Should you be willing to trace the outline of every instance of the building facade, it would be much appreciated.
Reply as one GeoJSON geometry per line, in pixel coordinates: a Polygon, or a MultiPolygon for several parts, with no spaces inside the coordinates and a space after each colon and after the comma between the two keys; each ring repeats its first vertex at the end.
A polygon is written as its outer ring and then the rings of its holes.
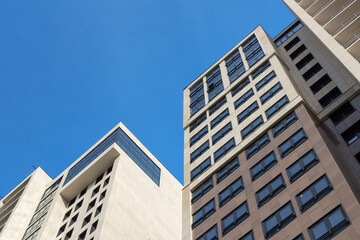
{"type": "Polygon", "coordinates": [[[10,193],[2,199],[0,207],[0,240],[6,240],[55,239],[59,240],[76,239],[92,240],[97,239],[116,240],[121,239],[148,240],[167,239],[181,240],[181,194],[182,186],[170,173],[135,137],[123,124],[119,123],[108,133],[56,178],[52,179],[39,168],[20,184],[10,193]]]}
{"type": "MultiPolygon", "coordinates": [[[[184,90],[184,178],[183,201],[183,240],[236,239],[360,239],[360,159],[360,130],[359,61],[346,46],[339,46],[338,51],[320,37],[311,24],[302,19],[308,17],[299,15],[297,19],[273,39],[259,26],[189,85],[184,90]]],[[[286,4],[296,6],[304,1],[288,0],[286,4]]],[[[332,38],[333,44],[339,44],[336,39],[332,38]]],[[[336,2],[319,0],[314,2],[336,2]]]]}

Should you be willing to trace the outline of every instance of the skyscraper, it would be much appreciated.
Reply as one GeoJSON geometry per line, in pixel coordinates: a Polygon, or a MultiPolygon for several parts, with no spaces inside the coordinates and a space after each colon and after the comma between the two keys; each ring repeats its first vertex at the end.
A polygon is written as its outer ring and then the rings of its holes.
{"type": "Polygon", "coordinates": [[[129,239],[152,239],[177,240],[181,239],[181,192],[182,186],[170,173],[131,133],[123,124],[119,123],[108,133],[57,177],[53,180],[40,167],[35,171],[0,201],[0,240],[15,239],[29,240],[34,239],[55,239],[59,240],[72,239],[104,239],[108,240],[129,239]]]}
{"type": "MultiPolygon", "coordinates": [[[[220,239],[360,239],[360,139],[360,98],[359,94],[360,66],[358,56],[351,46],[359,43],[358,38],[348,46],[338,42],[339,38],[331,38],[321,32],[321,28],[313,23],[314,19],[301,12],[297,4],[311,6],[316,5],[320,10],[314,8],[313,12],[325,11],[334,4],[341,6],[345,1],[301,1],[285,0],[299,18],[273,39],[259,26],[184,89],[184,178],[183,201],[183,239],[205,240],[220,239]]],[[[359,12],[358,1],[347,1],[355,7],[352,11],[359,12]]]]}

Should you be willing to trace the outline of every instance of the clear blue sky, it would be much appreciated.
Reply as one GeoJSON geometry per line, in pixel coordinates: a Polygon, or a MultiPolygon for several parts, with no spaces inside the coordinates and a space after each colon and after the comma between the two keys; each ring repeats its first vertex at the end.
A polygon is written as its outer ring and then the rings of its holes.
{"type": "Polygon", "coordinates": [[[0,83],[0,195],[4,196],[34,170],[33,165],[42,167],[50,176],[55,177],[60,173],[121,120],[143,144],[170,170],[179,181],[183,183],[183,132],[182,128],[183,88],[191,82],[256,27],[261,24],[272,38],[295,19],[281,0],[229,0],[225,1],[205,0],[183,0],[179,1],[165,0],[130,1],[116,0],[63,0],[59,1],[39,0],[0,1],[0,83]]]}

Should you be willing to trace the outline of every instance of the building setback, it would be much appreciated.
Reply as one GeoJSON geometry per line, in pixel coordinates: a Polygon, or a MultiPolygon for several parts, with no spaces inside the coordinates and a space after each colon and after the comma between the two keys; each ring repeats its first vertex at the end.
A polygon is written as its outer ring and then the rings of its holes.
{"type": "MultiPolygon", "coordinates": [[[[329,18],[335,11],[342,15],[344,1],[283,0],[299,18],[273,39],[259,26],[184,89],[184,113],[183,117],[184,141],[183,236],[183,240],[236,239],[246,240],[255,239],[360,239],[360,90],[360,66],[357,51],[358,37],[348,46],[318,26],[319,17],[309,17],[309,11],[299,8],[306,6],[319,14],[329,11],[329,16],[321,15],[321,19],[329,18]],[[339,6],[336,11],[327,7],[339,6]]],[[[354,8],[350,11],[360,12],[359,1],[345,1],[354,8]]],[[[355,22],[360,19],[355,15],[355,22]]]]}
{"type": "Polygon", "coordinates": [[[158,160],[141,144],[123,124],[119,123],[115,127],[56,178],[52,180],[40,167],[0,201],[0,240],[21,239],[25,240],[36,239],[55,239],[59,240],[72,239],[82,239],[91,240],[98,239],[115,240],[122,239],[147,240],[151,239],[176,240],[181,240],[181,192],[182,186],[158,160]]]}

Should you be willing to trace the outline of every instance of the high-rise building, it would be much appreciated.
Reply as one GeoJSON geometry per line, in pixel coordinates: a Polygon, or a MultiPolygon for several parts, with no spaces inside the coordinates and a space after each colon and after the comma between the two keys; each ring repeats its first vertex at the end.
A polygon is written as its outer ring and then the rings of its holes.
{"type": "Polygon", "coordinates": [[[73,239],[94,240],[117,240],[121,239],[148,240],[181,240],[181,194],[182,186],[170,173],[133,135],[123,124],[119,123],[108,133],[57,177],[53,180],[40,167],[36,170],[0,201],[0,240],[31,240],[35,239],[44,240],[54,239],[59,240],[73,239]]]}
{"type": "Polygon", "coordinates": [[[184,115],[183,119],[184,141],[183,236],[183,240],[238,239],[298,239],[314,240],[323,239],[360,239],[360,73],[358,33],[360,29],[358,19],[359,1],[323,0],[284,0],[299,18],[273,39],[259,26],[184,89],[184,115]],[[348,13],[344,15],[341,11],[349,11],[355,14],[351,19],[348,13]],[[322,23],[334,24],[329,29],[322,23]]]}

